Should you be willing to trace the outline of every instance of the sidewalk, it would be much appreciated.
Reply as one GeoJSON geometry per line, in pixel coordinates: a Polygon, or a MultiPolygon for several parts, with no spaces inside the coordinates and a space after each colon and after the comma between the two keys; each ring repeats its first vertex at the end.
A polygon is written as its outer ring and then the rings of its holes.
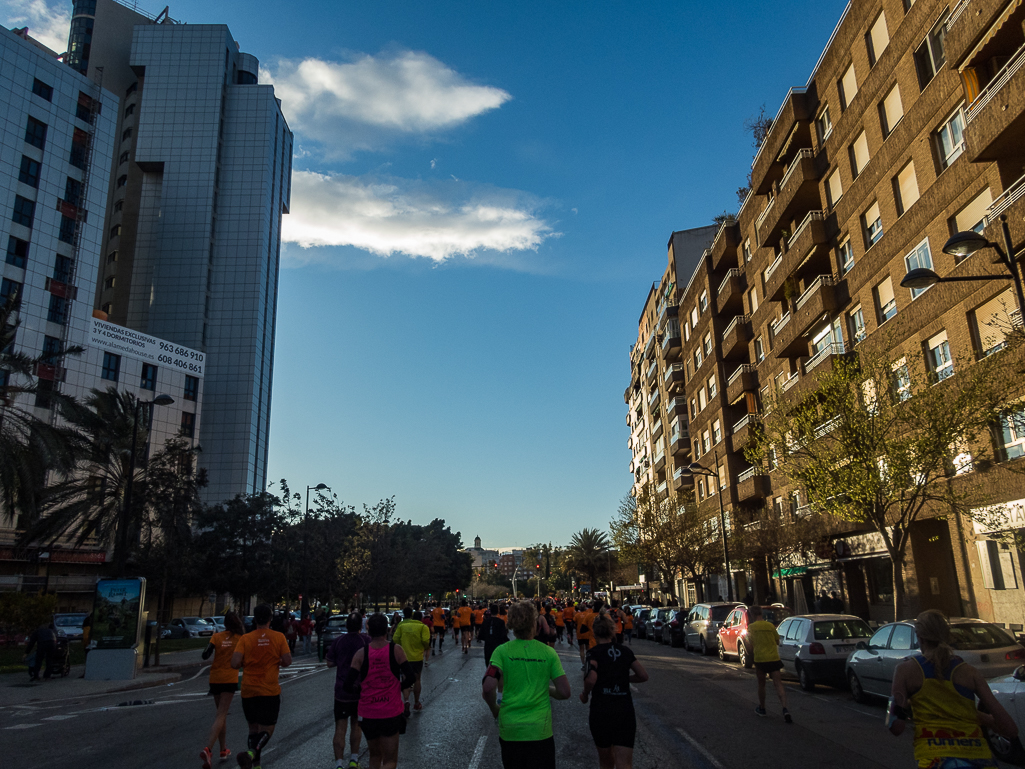
{"type": "Polygon", "coordinates": [[[180,671],[198,667],[204,664],[202,657],[203,648],[162,654],[160,666],[152,666],[139,670],[134,680],[115,681],[87,680],[79,677],[85,672],[85,665],[73,666],[68,678],[55,677],[49,681],[29,682],[25,672],[0,675],[0,707],[25,706],[30,707],[48,702],[56,702],[105,694],[167,685],[181,680],[182,675],[180,671]]]}

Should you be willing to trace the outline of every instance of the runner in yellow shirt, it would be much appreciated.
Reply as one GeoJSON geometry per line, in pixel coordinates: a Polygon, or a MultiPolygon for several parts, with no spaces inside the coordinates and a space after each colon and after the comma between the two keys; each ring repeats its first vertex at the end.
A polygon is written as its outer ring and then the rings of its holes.
{"type": "MultiPolygon", "coordinates": [[[[408,661],[416,676],[416,680],[412,690],[414,701],[413,709],[417,711],[423,710],[420,700],[421,688],[421,679],[425,657],[429,659],[430,655],[430,632],[427,628],[414,613],[411,606],[407,606],[402,609],[404,618],[395,629],[392,641],[402,646],[408,661]]],[[[402,691],[406,718],[410,716],[409,688],[402,691]]]]}

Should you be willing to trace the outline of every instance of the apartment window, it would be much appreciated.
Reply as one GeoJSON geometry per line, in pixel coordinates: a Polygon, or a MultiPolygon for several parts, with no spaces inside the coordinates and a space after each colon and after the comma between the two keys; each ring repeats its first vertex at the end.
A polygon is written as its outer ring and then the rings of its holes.
{"type": "Polygon", "coordinates": [[[26,156],[22,156],[19,174],[19,182],[23,183],[34,188],[38,188],[40,172],[40,163],[26,156]]]}
{"type": "Polygon", "coordinates": [[[878,202],[874,202],[862,215],[861,217],[866,249],[870,248],[883,236],[883,227],[878,202]]]}
{"type": "Polygon", "coordinates": [[[717,394],[717,383],[715,373],[707,381],[709,398],[714,398],[717,394]]]}
{"type": "Polygon", "coordinates": [[[752,260],[752,252],[750,243],[750,239],[746,239],[743,245],[743,251],[745,264],[752,260]]]}
{"type": "Polygon", "coordinates": [[[47,101],[52,101],[53,88],[37,78],[33,80],[32,93],[39,96],[47,101]]]}
{"type": "Polygon", "coordinates": [[[699,318],[699,311],[697,306],[692,308],[690,316],[691,327],[696,328],[699,318]]]}
{"type": "MultiPolygon", "coordinates": [[[[908,272],[914,269],[927,269],[932,270],[933,266],[928,239],[927,237],[917,245],[916,248],[905,257],[905,265],[908,272]]],[[[912,288],[911,291],[912,300],[916,299],[928,289],[926,288],[917,289],[912,288]]]]}
{"type": "Polygon", "coordinates": [[[954,162],[963,152],[965,148],[964,133],[965,129],[964,106],[962,103],[943,123],[935,132],[934,137],[938,160],[941,170],[946,168],[954,162]]]}
{"type": "Polygon", "coordinates": [[[52,380],[41,378],[37,380],[36,389],[34,396],[34,407],[48,409],[52,404],[52,394],[55,388],[52,380]]]}
{"type": "Polygon", "coordinates": [[[0,303],[6,304],[12,295],[16,295],[15,306],[19,306],[21,301],[22,293],[22,284],[18,282],[5,278],[0,283],[0,303]]]}
{"type": "Polygon", "coordinates": [[[858,87],[853,61],[845,72],[839,83],[839,92],[842,109],[846,110],[850,105],[857,93],[858,87]]]}
{"type": "Polygon", "coordinates": [[[107,263],[113,263],[117,262],[118,256],[118,251],[114,250],[107,255],[107,263]]]}
{"type": "Polygon", "coordinates": [[[1014,558],[1007,544],[991,540],[979,540],[975,543],[978,551],[980,564],[983,576],[983,584],[985,588],[997,590],[1014,589],[1018,587],[1014,564],[1014,558]]]}
{"type": "Polygon", "coordinates": [[[989,301],[978,307],[971,314],[971,325],[978,355],[984,357],[999,351],[1005,347],[1007,334],[1015,326],[1021,327],[1021,314],[1016,305],[1016,301],[1012,289],[1008,289],[989,301]]]}
{"type": "Polygon", "coordinates": [[[755,362],[759,363],[763,361],[765,356],[764,351],[764,345],[761,335],[754,340],[754,354],[755,362]]]}
{"type": "Polygon", "coordinates": [[[857,178],[867,165],[870,159],[867,137],[864,129],[849,147],[849,153],[853,177],[857,178]]]}
{"type": "Polygon", "coordinates": [[[143,363],[140,382],[140,388],[148,390],[155,391],[156,387],[157,373],[157,367],[151,364],[143,363]]]}
{"type": "Polygon", "coordinates": [[[699,369],[702,364],[703,360],[701,349],[697,348],[694,352],[693,357],[695,369],[695,373],[699,369]]]}
{"type": "Polygon", "coordinates": [[[71,258],[63,255],[58,254],[55,258],[53,274],[51,279],[64,283],[69,283],[71,276],[71,270],[73,262],[71,258]]]}
{"type": "Polygon", "coordinates": [[[925,88],[946,63],[944,45],[946,33],[946,20],[949,15],[949,11],[944,11],[939,20],[916,51],[914,56],[921,89],[925,88]]]}
{"type": "Polygon", "coordinates": [[[892,284],[891,278],[888,277],[874,288],[878,321],[880,325],[884,323],[896,315],[897,309],[892,284]]]}
{"type": "Polygon", "coordinates": [[[700,295],[699,300],[700,312],[703,314],[708,308],[708,296],[707,291],[703,291],[700,295]]]}
{"type": "Polygon", "coordinates": [[[748,292],[749,313],[752,314],[756,312],[758,308],[758,303],[757,286],[753,288],[748,292]]]}
{"type": "Polygon", "coordinates": [[[101,305],[101,310],[109,316],[113,310],[113,306],[111,302],[108,302],[101,305]]]}
{"type": "Polygon", "coordinates": [[[882,130],[884,137],[888,136],[892,132],[903,116],[904,112],[899,88],[898,84],[894,84],[879,106],[882,130]]]}
{"type": "Polygon", "coordinates": [[[849,312],[848,316],[849,334],[855,345],[866,339],[867,333],[862,309],[859,305],[849,312]]]}
{"type": "Polygon", "coordinates": [[[999,419],[1001,451],[1004,460],[1009,460],[1025,456],[1025,408],[1018,406],[1017,408],[1002,414],[999,419]]]}
{"type": "Polygon", "coordinates": [[[704,430],[702,434],[702,447],[703,453],[708,453],[711,448],[711,444],[710,433],[708,430],[704,430]]]}
{"type": "Polygon", "coordinates": [[[66,321],[67,317],[67,303],[64,298],[51,294],[49,302],[47,320],[51,322],[63,325],[66,321]]]}
{"type": "Polygon", "coordinates": [[[121,137],[122,142],[128,140],[132,135],[132,128],[130,127],[124,130],[122,134],[122,139],[121,137]]]}
{"type": "Polygon", "coordinates": [[[911,384],[908,366],[905,358],[902,358],[893,364],[892,369],[892,385],[894,397],[900,402],[907,401],[911,396],[911,384]]]}
{"type": "Polygon", "coordinates": [[[834,208],[842,196],[843,192],[839,167],[830,174],[827,180],[827,200],[830,208],[834,208]]]}
{"type": "Polygon", "coordinates": [[[685,341],[690,341],[690,322],[684,321],[682,325],[682,328],[685,341]]]}
{"type": "Polygon", "coordinates": [[[897,176],[892,179],[898,215],[902,215],[918,200],[920,196],[913,160],[901,169],[897,176]]]}
{"type": "Polygon", "coordinates": [[[954,372],[953,362],[951,358],[949,344],[946,331],[942,331],[928,340],[926,344],[927,350],[926,358],[928,368],[935,381],[941,381],[951,376],[954,372]]]}
{"type": "Polygon", "coordinates": [[[128,117],[134,114],[135,109],[136,105],[134,103],[128,105],[125,109],[124,113],[124,117],[128,117]]]}
{"type": "Polygon", "coordinates": [[[25,138],[25,142],[40,149],[45,147],[47,131],[47,124],[29,116],[26,131],[25,138]]]}
{"type": "Polygon", "coordinates": [[[77,223],[75,219],[62,215],[59,226],[59,240],[69,244],[73,244],[77,223]]]}
{"type": "Polygon", "coordinates": [[[829,112],[828,106],[826,106],[816,119],[816,127],[820,143],[824,142],[832,132],[833,128],[829,112]]]}
{"type": "Polygon", "coordinates": [[[187,412],[182,412],[181,421],[181,435],[189,438],[193,438],[195,433],[195,414],[187,412]]]}
{"type": "Polygon", "coordinates": [[[129,152],[124,150],[119,157],[119,164],[123,164],[129,161],[129,152]]]}
{"type": "Polygon", "coordinates": [[[712,339],[710,331],[709,333],[706,333],[703,339],[703,348],[705,357],[711,356],[712,352],[712,339]]]}
{"type": "Polygon", "coordinates": [[[854,267],[854,258],[853,249],[849,236],[840,243],[837,249],[837,260],[840,265],[841,274],[846,274],[854,267]]]}
{"type": "Polygon", "coordinates": [[[105,279],[104,284],[104,288],[110,289],[115,286],[115,276],[110,276],[105,279]]]}
{"type": "Polygon", "coordinates": [[[33,226],[35,202],[16,194],[12,217],[12,221],[17,224],[30,228],[33,226]]]}
{"type": "MultiPolygon", "coordinates": [[[[983,232],[988,210],[992,203],[991,189],[987,187],[956,214],[948,223],[952,234],[971,231],[979,233],[983,232]]],[[[960,257],[958,261],[964,258],[960,257]]]]}
{"type": "Polygon", "coordinates": [[[16,267],[23,268],[26,266],[29,247],[29,242],[10,236],[9,237],[6,258],[6,262],[16,267]]]}
{"type": "Polygon", "coordinates": [[[91,125],[94,121],[94,117],[92,112],[93,100],[85,94],[80,92],[79,99],[76,108],[76,118],[91,125]]]}
{"type": "Polygon", "coordinates": [[[697,406],[697,402],[695,398],[691,398],[689,405],[690,411],[690,415],[691,419],[695,418],[698,412],[697,406]]]}
{"type": "Polygon", "coordinates": [[[44,340],[41,359],[44,364],[51,365],[56,365],[62,353],[62,344],[60,339],[48,335],[44,335],[44,340]]]}
{"type": "Polygon", "coordinates": [[[69,156],[69,163],[76,168],[85,169],[86,153],[86,148],[84,144],[80,142],[77,134],[78,130],[76,128],[76,133],[69,156]]]}
{"type": "Polygon", "coordinates": [[[117,382],[118,380],[121,360],[120,356],[109,352],[104,352],[103,361],[101,373],[101,377],[106,380],[117,382]]]}
{"type": "Polygon", "coordinates": [[[109,236],[112,239],[119,236],[121,231],[121,225],[115,225],[110,229],[109,236]]]}
{"type": "Polygon", "coordinates": [[[130,85],[126,91],[125,96],[126,98],[137,91],[138,86],[138,82],[135,82],[130,85]]]}
{"type": "Polygon", "coordinates": [[[703,385],[698,392],[698,408],[699,412],[706,407],[708,402],[706,390],[703,385]]]}
{"type": "Polygon", "coordinates": [[[868,51],[869,60],[873,67],[885,50],[889,42],[889,37],[885,18],[885,14],[881,12],[872,26],[866,36],[866,43],[868,51]]]}
{"type": "Polygon", "coordinates": [[[114,212],[118,212],[122,211],[124,201],[119,199],[119,200],[115,201],[113,208],[114,212]]]}
{"type": "Polygon", "coordinates": [[[116,184],[116,188],[120,188],[124,187],[127,183],[127,175],[122,175],[118,177],[116,184]]]}
{"type": "Polygon", "coordinates": [[[69,203],[77,207],[81,204],[83,186],[81,182],[71,177],[66,177],[64,200],[69,203]]]}
{"type": "Polygon", "coordinates": [[[721,442],[722,438],[722,429],[720,420],[715,420],[713,423],[712,430],[713,444],[716,445],[721,442]]]}

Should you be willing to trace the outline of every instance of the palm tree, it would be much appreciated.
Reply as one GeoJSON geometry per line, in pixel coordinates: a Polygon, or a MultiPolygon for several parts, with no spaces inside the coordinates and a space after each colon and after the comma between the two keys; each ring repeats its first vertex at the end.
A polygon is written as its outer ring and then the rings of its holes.
{"type": "Polygon", "coordinates": [[[78,447],[75,433],[65,427],[59,427],[37,418],[26,405],[37,402],[39,396],[56,407],[64,408],[73,401],[60,393],[43,391],[36,378],[42,367],[55,366],[64,356],[81,354],[82,348],[74,347],[58,353],[48,353],[35,357],[14,350],[19,323],[14,318],[18,308],[18,297],[13,293],[0,308],[0,519],[14,526],[19,526],[18,515],[29,524],[37,518],[44,503],[46,471],[69,472],[74,466],[78,447]]]}
{"type": "Polygon", "coordinates": [[[589,577],[592,594],[595,590],[598,572],[602,569],[607,568],[610,555],[610,544],[606,534],[596,529],[585,528],[573,535],[565,552],[565,562],[570,569],[585,573],[589,577]]]}
{"type": "Polygon", "coordinates": [[[74,536],[80,545],[92,535],[105,545],[114,545],[114,559],[119,577],[123,576],[130,548],[130,533],[138,530],[144,516],[147,499],[143,455],[147,432],[144,410],[139,423],[131,510],[125,509],[125,492],[131,464],[131,448],[137,410],[135,396],[112,387],[105,391],[93,390],[85,404],[71,404],[65,411],[65,418],[78,433],[81,446],[78,464],[74,470],[48,489],[46,512],[23,535],[23,541],[51,541],[62,536],[74,536]]]}

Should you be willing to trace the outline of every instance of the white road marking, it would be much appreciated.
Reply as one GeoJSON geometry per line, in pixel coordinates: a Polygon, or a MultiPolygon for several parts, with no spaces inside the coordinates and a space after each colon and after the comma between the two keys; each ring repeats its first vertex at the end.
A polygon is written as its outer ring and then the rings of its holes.
{"type": "Polygon", "coordinates": [[[27,729],[43,725],[39,723],[29,723],[27,724],[20,724],[8,727],[5,727],[5,730],[10,730],[27,729]]]}
{"type": "Polygon", "coordinates": [[[41,719],[47,721],[58,721],[70,719],[76,717],[75,715],[56,715],[52,716],[41,719]]]}
{"type": "Polygon", "coordinates": [[[681,728],[676,728],[676,731],[689,743],[716,769],[726,769],[723,765],[706,749],[691,736],[681,728]]]}
{"type": "Polygon", "coordinates": [[[482,735],[479,739],[472,757],[470,761],[468,769],[477,769],[478,766],[483,756],[484,748],[487,739],[487,735],[482,735]]]}

